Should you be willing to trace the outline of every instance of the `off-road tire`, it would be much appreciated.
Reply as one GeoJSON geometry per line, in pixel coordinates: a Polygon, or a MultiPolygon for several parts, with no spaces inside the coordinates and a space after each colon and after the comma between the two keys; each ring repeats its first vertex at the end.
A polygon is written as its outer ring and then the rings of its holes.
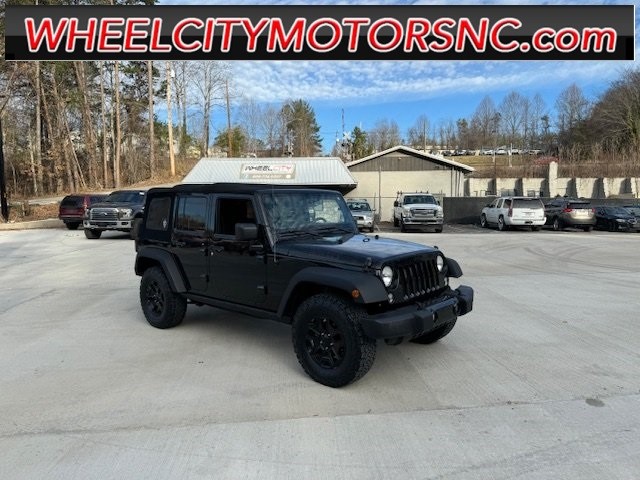
{"type": "Polygon", "coordinates": [[[504,217],[501,215],[498,220],[497,226],[499,231],[504,231],[508,230],[508,224],[507,226],[504,220],[504,217]]]}
{"type": "Polygon", "coordinates": [[[77,230],[81,223],[82,222],[69,222],[65,224],[67,229],[70,230],[77,230]]]}
{"type": "Polygon", "coordinates": [[[582,226],[583,231],[587,232],[591,232],[593,227],[591,226],[584,226],[583,228],[582,226]]]}
{"type": "Polygon", "coordinates": [[[482,214],[480,220],[480,226],[483,228],[488,228],[488,223],[486,217],[486,215],[482,214]]]}
{"type": "Polygon", "coordinates": [[[439,228],[435,228],[435,233],[442,233],[443,229],[442,227],[437,227],[439,228]]]}
{"type": "Polygon", "coordinates": [[[452,330],[456,324],[456,320],[453,320],[432,331],[416,337],[410,340],[412,342],[422,344],[429,344],[434,343],[449,334],[452,330]]]}
{"type": "Polygon", "coordinates": [[[102,233],[102,230],[96,229],[85,228],[84,231],[85,235],[87,239],[99,239],[102,233]]]}
{"type": "Polygon", "coordinates": [[[393,221],[394,225],[394,227],[399,227],[400,225],[398,220],[397,217],[394,217],[393,221]]]}
{"type": "Polygon", "coordinates": [[[187,302],[185,298],[180,295],[173,292],[169,283],[164,273],[160,267],[152,267],[144,271],[140,286],[140,301],[143,312],[149,324],[157,328],[163,329],[175,327],[181,323],[184,317],[187,306],[187,302]]]}
{"type": "Polygon", "coordinates": [[[618,228],[617,227],[617,223],[616,225],[615,221],[612,220],[608,222],[608,228],[607,228],[609,232],[616,232],[618,228]]]}
{"type": "Polygon", "coordinates": [[[317,382],[330,387],[342,387],[359,379],[367,373],[373,364],[376,352],[376,341],[364,334],[361,323],[366,314],[363,309],[334,294],[318,294],[309,298],[299,305],[294,316],[292,328],[292,339],[294,350],[300,364],[308,375],[317,382]]]}
{"type": "Polygon", "coordinates": [[[401,232],[406,232],[407,230],[407,229],[403,220],[401,218],[400,220],[400,228],[401,232]]]}

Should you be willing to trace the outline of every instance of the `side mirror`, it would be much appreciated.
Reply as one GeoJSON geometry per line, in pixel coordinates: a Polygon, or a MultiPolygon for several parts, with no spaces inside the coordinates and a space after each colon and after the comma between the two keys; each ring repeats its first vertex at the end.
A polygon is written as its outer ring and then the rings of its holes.
{"type": "Polygon", "coordinates": [[[437,202],[437,205],[441,205],[441,204],[439,200],[435,201],[437,202]]]}
{"type": "Polygon", "coordinates": [[[400,203],[398,201],[394,201],[394,207],[396,207],[400,206],[400,203]]]}
{"type": "Polygon", "coordinates": [[[243,241],[256,240],[258,237],[258,228],[256,224],[250,223],[235,223],[235,239],[239,241],[243,241]]]}

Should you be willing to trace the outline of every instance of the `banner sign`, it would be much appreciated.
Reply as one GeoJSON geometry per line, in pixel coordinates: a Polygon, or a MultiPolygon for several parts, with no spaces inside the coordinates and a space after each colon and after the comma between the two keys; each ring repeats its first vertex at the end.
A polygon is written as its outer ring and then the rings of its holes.
{"type": "Polygon", "coordinates": [[[295,163],[290,163],[286,164],[265,162],[254,162],[250,163],[243,163],[241,167],[240,178],[242,180],[259,180],[294,179],[295,177],[295,163]]]}
{"type": "Polygon", "coordinates": [[[6,5],[6,60],[431,60],[634,60],[634,5],[482,5],[430,6],[410,5],[368,6],[326,5],[302,6],[282,5],[276,6],[22,6],[6,5]]]}

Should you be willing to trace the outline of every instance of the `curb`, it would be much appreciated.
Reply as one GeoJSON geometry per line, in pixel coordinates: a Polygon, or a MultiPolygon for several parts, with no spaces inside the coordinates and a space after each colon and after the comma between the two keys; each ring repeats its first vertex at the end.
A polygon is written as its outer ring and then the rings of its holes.
{"type": "Polygon", "coordinates": [[[63,228],[64,224],[61,220],[57,219],[47,219],[45,220],[41,220],[24,222],[4,223],[0,223],[0,231],[11,230],[43,229],[59,228],[63,228]]]}

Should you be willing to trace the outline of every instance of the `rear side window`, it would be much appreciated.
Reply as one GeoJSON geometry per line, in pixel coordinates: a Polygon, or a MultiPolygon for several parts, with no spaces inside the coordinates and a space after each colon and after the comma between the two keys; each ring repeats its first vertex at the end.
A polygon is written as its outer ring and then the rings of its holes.
{"type": "Polygon", "coordinates": [[[592,208],[590,204],[589,203],[579,202],[572,202],[567,205],[568,208],[575,209],[588,209],[592,208]]]}
{"type": "Polygon", "coordinates": [[[545,208],[541,200],[531,198],[533,199],[513,199],[513,207],[516,208],[541,209],[545,208]]]}
{"type": "Polygon", "coordinates": [[[165,231],[168,229],[171,207],[171,198],[167,196],[168,197],[158,197],[151,199],[146,217],[146,222],[145,227],[148,229],[165,231]]]}
{"type": "Polygon", "coordinates": [[[83,205],[83,197],[77,196],[68,196],[62,199],[61,206],[64,207],[82,207],[83,205]]]}

